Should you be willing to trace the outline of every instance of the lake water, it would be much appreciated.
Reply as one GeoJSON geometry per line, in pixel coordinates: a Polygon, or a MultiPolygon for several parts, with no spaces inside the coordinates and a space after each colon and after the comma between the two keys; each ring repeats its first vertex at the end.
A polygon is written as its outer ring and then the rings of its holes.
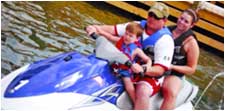
{"type": "MultiPolygon", "coordinates": [[[[112,24],[128,22],[132,20],[132,18],[127,18],[111,11],[110,7],[99,6],[99,2],[49,2],[45,1],[41,2],[22,2],[16,1],[12,2],[6,1],[8,2],[1,2],[1,74],[2,78],[9,73],[17,69],[26,64],[52,56],[65,52],[76,50],[77,51],[87,55],[93,52],[94,46],[94,41],[87,36],[84,30],[85,26],[92,24],[112,24]]],[[[193,101],[196,102],[202,92],[213,78],[217,74],[224,71],[224,58],[219,57],[202,49],[201,51],[200,57],[196,72],[194,75],[187,77],[189,81],[199,86],[200,90],[197,98],[193,101]]],[[[207,90],[200,102],[195,109],[209,110],[208,109],[216,110],[214,109],[224,109],[224,76],[215,79],[207,90]]]]}

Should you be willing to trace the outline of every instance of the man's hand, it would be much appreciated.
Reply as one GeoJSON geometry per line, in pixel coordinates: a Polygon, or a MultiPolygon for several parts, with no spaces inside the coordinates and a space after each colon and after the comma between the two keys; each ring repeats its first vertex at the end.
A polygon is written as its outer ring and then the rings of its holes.
{"type": "Polygon", "coordinates": [[[138,73],[143,72],[143,70],[142,66],[136,63],[134,64],[132,64],[131,68],[134,73],[138,73]]]}
{"type": "Polygon", "coordinates": [[[174,66],[172,63],[169,68],[169,70],[172,70],[174,66]]]}
{"type": "Polygon", "coordinates": [[[94,25],[90,25],[85,28],[85,29],[89,37],[92,33],[95,33],[93,32],[97,33],[97,30],[95,26],[94,25]]]}

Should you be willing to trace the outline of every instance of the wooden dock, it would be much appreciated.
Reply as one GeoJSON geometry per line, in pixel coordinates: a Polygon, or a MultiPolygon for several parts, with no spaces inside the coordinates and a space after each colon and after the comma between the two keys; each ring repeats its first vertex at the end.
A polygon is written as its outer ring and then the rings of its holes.
{"type": "MultiPolygon", "coordinates": [[[[224,21],[223,8],[219,7],[220,6],[214,5],[218,2],[221,4],[225,4],[224,3],[223,1],[217,1],[212,2],[207,2],[206,5],[212,5],[212,12],[209,7],[210,6],[206,6],[207,8],[208,9],[203,9],[199,11],[199,14],[201,18],[194,28],[193,27],[194,32],[197,36],[198,41],[202,44],[212,48],[218,51],[223,53],[224,51],[224,21]]],[[[154,4],[154,1],[135,1],[126,2],[118,1],[105,1],[106,3],[123,10],[132,14],[134,14],[143,18],[144,20],[147,16],[147,12],[150,7],[154,4]]],[[[168,19],[167,25],[171,25],[176,23],[177,18],[182,12],[184,10],[188,8],[193,6],[193,2],[188,2],[184,1],[180,2],[176,1],[163,1],[165,4],[169,6],[170,14],[169,18],[168,19]]]]}

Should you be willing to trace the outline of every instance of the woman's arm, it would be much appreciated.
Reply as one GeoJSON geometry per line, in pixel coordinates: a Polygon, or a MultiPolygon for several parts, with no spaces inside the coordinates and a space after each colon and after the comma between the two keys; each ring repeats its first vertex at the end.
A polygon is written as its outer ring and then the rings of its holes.
{"type": "Polygon", "coordinates": [[[176,65],[172,65],[171,68],[172,69],[178,72],[186,74],[193,74],[195,71],[196,70],[199,56],[199,47],[196,40],[195,40],[193,36],[191,36],[186,40],[184,42],[184,50],[186,51],[187,55],[187,65],[183,66],[176,65]]]}

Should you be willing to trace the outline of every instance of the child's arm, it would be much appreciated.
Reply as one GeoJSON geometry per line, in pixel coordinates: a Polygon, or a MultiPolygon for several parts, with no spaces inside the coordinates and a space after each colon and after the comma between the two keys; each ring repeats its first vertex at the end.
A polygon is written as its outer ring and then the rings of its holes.
{"type": "Polygon", "coordinates": [[[146,64],[147,67],[151,67],[152,63],[152,62],[151,58],[146,55],[140,48],[136,48],[132,57],[132,59],[137,56],[141,58],[146,64]]]}

